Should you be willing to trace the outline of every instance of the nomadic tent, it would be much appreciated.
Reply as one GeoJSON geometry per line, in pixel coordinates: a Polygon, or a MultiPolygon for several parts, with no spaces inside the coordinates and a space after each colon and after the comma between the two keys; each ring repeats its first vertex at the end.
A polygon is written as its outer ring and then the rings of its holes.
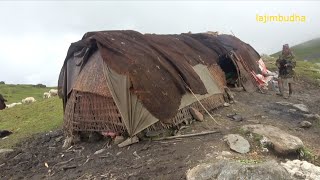
{"type": "Polygon", "coordinates": [[[193,119],[189,110],[191,106],[204,114],[204,110],[200,103],[209,111],[222,105],[225,101],[224,95],[227,82],[226,76],[231,76],[233,85],[243,86],[246,91],[255,91],[258,87],[253,74],[261,73],[257,62],[260,58],[259,54],[249,45],[230,35],[219,35],[215,33],[209,33],[169,35],[142,34],[135,31],[101,31],[86,33],[80,41],[71,44],[64,63],[60,73],[58,85],[59,95],[63,100],[64,114],[64,128],[68,136],[76,132],[83,131],[113,132],[133,136],[144,130],[151,130],[167,128],[177,125],[185,120],[193,119]]]}

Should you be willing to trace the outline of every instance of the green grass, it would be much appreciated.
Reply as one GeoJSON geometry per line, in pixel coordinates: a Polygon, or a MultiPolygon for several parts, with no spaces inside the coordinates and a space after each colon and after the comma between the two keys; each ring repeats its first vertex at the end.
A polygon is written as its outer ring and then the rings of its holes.
{"type": "MultiPolygon", "coordinates": [[[[296,45],[291,47],[291,48],[297,59],[304,60],[306,59],[307,60],[311,62],[320,62],[320,38],[317,38],[312,40],[296,45]]],[[[281,52],[281,51],[278,52],[271,55],[271,56],[277,58],[281,52]]]]}
{"type": "Polygon", "coordinates": [[[34,87],[31,85],[20,85],[4,84],[0,84],[0,95],[1,93],[4,97],[4,98],[8,100],[7,104],[10,104],[16,102],[21,102],[21,100],[27,97],[33,97],[37,100],[39,100],[43,98],[43,93],[48,91],[54,88],[49,87],[45,88],[34,87]]]}
{"type": "MultiPolygon", "coordinates": [[[[320,82],[317,82],[317,79],[320,79],[320,65],[316,63],[308,61],[302,61],[298,59],[297,59],[295,71],[298,78],[301,77],[307,78],[308,79],[312,81],[310,82],[318,83],[320,82]]],[[[272,71],[277,71],[277,68],[275,64],[276,60],[276,58],[262,56],[262,58],[264,61],[268,69],[272,71]]]]}
{"type": "Polygon", "coordinates": [[[5,139],[0,139],[0,148],[10,148],[15,146],[19,142],[35,134],[46,132],[62,127],[63,119],[63,112],[61,99],[55,97],[48,99],[42,99],[43,92],[47,91],[51,88],[37,88],[30,85],[0,85],[0,93],[6,97],[9,103],[21,101],[24,98],[30,96],[35,97],[37,101],[31,104],[25,104],[19,105],[9,109],[1,110],[0,113],[0,130],[10,130],[14,132],[5,139]]]}

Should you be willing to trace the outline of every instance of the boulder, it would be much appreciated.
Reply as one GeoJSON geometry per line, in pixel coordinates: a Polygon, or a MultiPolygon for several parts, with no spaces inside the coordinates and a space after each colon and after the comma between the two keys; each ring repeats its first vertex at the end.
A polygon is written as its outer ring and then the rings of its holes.
{"type": "Polygon", "coordinates": [[[286,180],[292,179],[287,171],[274,160],[261,163],[257,164],[245,164],[237,162],[230,160],[220,160],[215,163],[208,163],[200,164],[193,168],[189,170],[186,175],[186,180],[233,180],[231,179],[246,180],[248,179],[255,180],[261,179],[266,180],[273,180],[277,179],[286,180]]]}
{"type": "Polygon", "coordinates": [[[282,163],[281,162],[281,166],[283,166],[291,176],[293,178],[305,179],[314,180],[319,180],[320,178],[320,167],[316,166],[313,164],[306,161],[301,161],[296,159],[296,160],[289,161],[291,160],[286,161],[288,162],[282,163]]]}
{"type": "Polygon", "coordinates": [[[198,121],[203,121],[204,117],[203,116],[199,111],[194,108],[190,108],[190,112],[193,118],[197,120],[198,121]]]}
{"type": "Polygon", "coordinates": [[[303,147],[303,143],[300,138],[297,137],[289,134],[283,131],[276,127],[268,125],[259,124],[255,124],[253,125],[245,125],[241,128],[245,131],[248,131],[252,133],[258,134],[267,138],[270,143],[275,151],[280,154],[284,155],[289,153],[293,153],[297,152],[297,150],[303,147]]]}
{"type": "Polygon", "coordinates": [[[229,134],[224,137],[224,141],[226,141],[230,148],[231,149],[237,152],[242,154],[246,153],[250,151],[250,145],[248,141],[241,136],[237,134],[229,134]]]}
{"type": "Polygon", "coordinates": [[[310,128],[312,125],[312,123],[308,121],[303,121],[299,123],[300,127],[305,128],[310,128]]]}

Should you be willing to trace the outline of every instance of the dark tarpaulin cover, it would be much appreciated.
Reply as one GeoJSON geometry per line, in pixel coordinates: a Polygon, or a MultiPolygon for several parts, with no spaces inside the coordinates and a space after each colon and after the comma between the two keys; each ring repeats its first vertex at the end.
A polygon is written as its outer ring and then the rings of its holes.
{"type": "MultiPolygon", "coordinates": [[[[228,35],[224,35],[220,38],[217,36],[202,34],[161,35],[147,34],[144,35],[135,31],[101,31],[86,33],[81,40],[71,45],[68,51],[66,59],[61,71],[59,79],[59,95],[63,97],[65,106],[68,96],[78,75],[69,72],[80,72],[91,54],[97,50],[99,50],[101,56],[107,65],[116,72],[128,76],[131,83],[130,91],[136,95],[149,112],[161,121],[174,117],[178,110],[182,96],[187,92],[186,86],[190,87],[195,94],[206,94],[207,91],[203,83],[192,67],[193,66],[200,63],[206,65],[217,64],[219,56],[227,54],[230,49],[235,47],[239,49],[245,58],[254,58],[243,52],[247,45],[238,39],[228,35]],[[82,57],[82,61],[72,63],[67,61],[76,61],[78,57],[82,57]],[[68,64],[74,64],[76,70],[72,70],[68,64]]],[[[261,57],[253,60],[257,61],[261,57]]],[[[254,51],[252,48],[248,51],[254,51]]]]}

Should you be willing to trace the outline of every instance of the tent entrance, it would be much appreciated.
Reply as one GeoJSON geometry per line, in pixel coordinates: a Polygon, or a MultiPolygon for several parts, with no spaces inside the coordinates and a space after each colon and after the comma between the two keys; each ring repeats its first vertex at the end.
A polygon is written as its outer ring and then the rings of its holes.
{"type": "Polygon", "coordinates": [[[222,56],[221,58],[220,56],[218,63],[221,68],[225,74],[227,85],[227,86],[232,87],[238,87],[239,85],[238,78],[239,80],[239,73],[238,69],[235,64],[233,60],[228,56],[222,56]]]}

